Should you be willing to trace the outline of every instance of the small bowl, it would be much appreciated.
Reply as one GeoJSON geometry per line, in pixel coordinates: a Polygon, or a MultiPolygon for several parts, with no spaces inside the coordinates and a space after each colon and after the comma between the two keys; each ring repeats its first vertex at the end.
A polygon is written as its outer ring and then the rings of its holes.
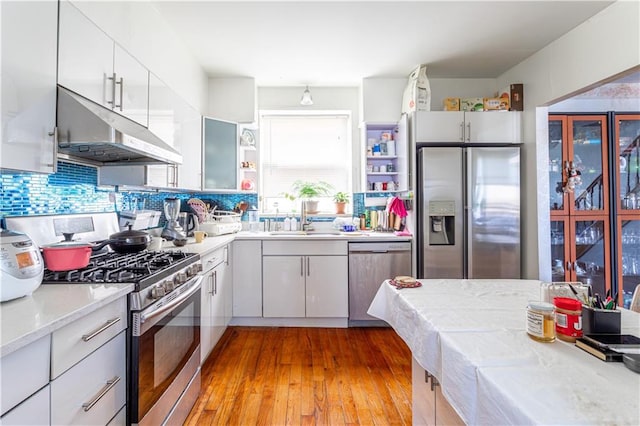
{"type": "Polygon", "coordinates": [[[173,242],[174,245],[180,247],[185,246],[187,243],[187,239],[174,239],[173,242]]]}

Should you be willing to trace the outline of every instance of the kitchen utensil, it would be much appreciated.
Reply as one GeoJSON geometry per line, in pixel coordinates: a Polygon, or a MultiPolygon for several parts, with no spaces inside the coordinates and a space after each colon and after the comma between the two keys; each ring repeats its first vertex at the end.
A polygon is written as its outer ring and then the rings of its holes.
{"type": "Polygon", "coordinates": [[[0,251],[3,255],[0,259],[0,270],[2,273],[2,278],[0,281],[0,302],[11,300],[30,294],[38,288],[42,281],[44,270],[44,263],[38,248],[28,235],[3,229],[0,233],[0,251]]]}
{"type": "Polygon", "coordinates": [[[135,253],[146,249],[151,240],[151,236],[147,232],[138,230],[132,230],[130,225],[128,230],[123,231],[110,235],[109,239],[91,248],[95,251],[103,247],[107,244],[115,251],[119,253],[135,253]]]}
{"type": "Polygon", "coordinates": [[[146,248],[150,251],[159,251],[162,249],[162,245],[164,241],[165,240],[160,237],[156,236],[152,236],[149,244],[146,248]]]}
{"type": "Polygon", "coordinates": [[[184,236],[192,236],[195,231],[199,230],[199,220],[197,215],[192,213],[180,212],[178,218],[178,222],[180,226],[183,230],[184,236]]]}
{"type": "Polygon", "coordinates": [[[203,241],[208,235],[206,232],[202,231],[195,231],[194,234],[195,242],[198,243],[202,243],[203,241]]]}
{"type": "Polygon", "coordinates": [[[206,204],[201,200],[197,198],[192,198],[187,201],[187,203],[191,208],[197,216],[200,223],[205,222],[207,219],[208,209],[206,204]]]}

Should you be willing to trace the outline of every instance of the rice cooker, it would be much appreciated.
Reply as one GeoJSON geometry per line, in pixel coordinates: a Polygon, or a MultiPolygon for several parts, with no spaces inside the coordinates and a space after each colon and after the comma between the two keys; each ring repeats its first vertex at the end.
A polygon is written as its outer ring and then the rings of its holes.
{"type": "Polygon", "coordinates": [[[0,283],[0,302],[11,300],[30,294],[34,291],[41,285],[44,272],[44,263],[39,249],[31,239],[25,234],[2,229],[0,233],[0,269],[2,276],[0,283]]]}

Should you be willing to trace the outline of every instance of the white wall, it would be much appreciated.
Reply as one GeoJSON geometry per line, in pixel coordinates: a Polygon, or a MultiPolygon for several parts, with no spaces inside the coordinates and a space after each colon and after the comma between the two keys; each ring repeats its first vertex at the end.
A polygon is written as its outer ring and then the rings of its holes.
{"type": "Polygon", "coordinates": [[[525,197],[523,207],[524,229],[523,233],[524,249],[524,277],[547,279],[550,260],[548,185],[548,136],[546,124],[535,114],[546,116],[548,105],[597,85],[640,64],[640,29],[638,23],[640,12],[640,3],[636,1],[618,1],[612,5],[503,74],[497,79],[498,87],[517,82],[524,84],[524,108],[523,121],[525,146],[523,150],[524,174],[523,179],[525,197]]]}
{"type": "Polygon", "coordinates": [[[155,74],[186,101],[201,112],[206,110],[207,103],[208,79],[203,69],[180,41],[178,35],[172,31],[151,3],[146,1],[127,2],[119,1],[79,1],[75,0],[71,2],[113,39],[155,74]]]}
{"type": "Polygon", "coordinates": [[[356,87],[309,87],[314,104],[310,106],[300,106],[300,100],[305,87],[258,87],[258,111],[263,110],[347,110],[351,111],[352,129],[353,188],[355,192],[360,186],[361,165],[360,124],[359,105],[360,89],[356,87]]]}
{"type": "Polygon", "coordinates": [[[208,93],[208,106],[205,115],[226,120],[244,123],[252,123],[257,121],[256,114],[256,90],[255,79],[251,77],[230,77],[228,78],[211,78],[207,81],[209,86],[208,93]]]}

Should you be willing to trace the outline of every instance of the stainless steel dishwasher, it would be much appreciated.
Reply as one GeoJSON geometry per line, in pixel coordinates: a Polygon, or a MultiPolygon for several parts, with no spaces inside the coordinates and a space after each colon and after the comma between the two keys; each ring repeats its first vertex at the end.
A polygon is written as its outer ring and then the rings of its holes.
{"type": "Polygon", "coordinates": [[[349,244],[349,325],[353,326],[364,325],[376,325],[387,324],[380,320],[367,314],[368,309],[381,284],[385,280],[400,275],[411,275],[411,242],[358,242],[349,244]]]}

